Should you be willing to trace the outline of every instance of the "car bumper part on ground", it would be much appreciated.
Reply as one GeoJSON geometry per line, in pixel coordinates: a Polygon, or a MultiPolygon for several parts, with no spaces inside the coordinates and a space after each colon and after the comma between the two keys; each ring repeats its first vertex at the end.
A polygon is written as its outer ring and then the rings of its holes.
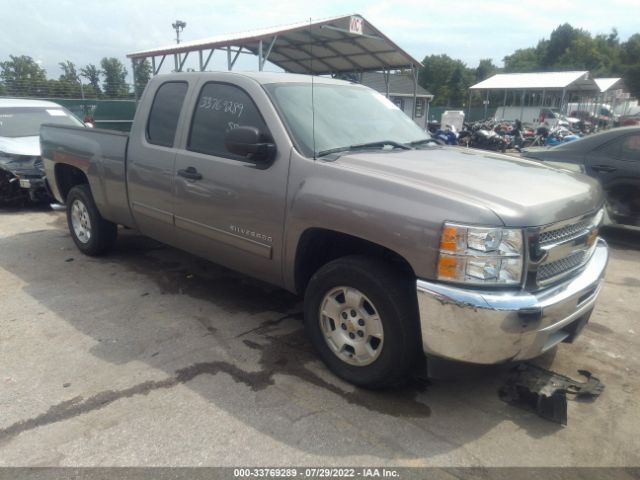
{"type": "Polygon", "coordinates": [[[608,259],[608,248],[604,240],[599,239],[591,258],[577,275],[563,282],[537,292],[516,291],[504,292],[474,290],[421,280],[417,280],[417,288],[423,348],[426,354],[464,362],[487,364],[535,358],[562,341],[569,342],[576,337],[589,319],[599,293],[608,259]]]}

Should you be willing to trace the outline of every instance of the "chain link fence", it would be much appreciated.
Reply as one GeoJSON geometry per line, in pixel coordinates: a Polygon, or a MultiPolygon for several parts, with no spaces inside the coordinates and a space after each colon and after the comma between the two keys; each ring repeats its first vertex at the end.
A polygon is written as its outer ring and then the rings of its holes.
{"type": "MultiPolygon", "coordinates": [[[[74,83],[57,80],[47,80],[45,81],[19,81],[15,82],[7,81],[0,82],[0,98],[13,98],[34,99],[51,101],[68,109],[81,120],[93,122],[96,127],[129,132],[136,108],[136,100],[132,84],[127,83],[109,84],[101,81],[98,90],[91,84],[74,83]]],[[[145,85],[137,85],[138,93],[142,91],[145,85]]]]}

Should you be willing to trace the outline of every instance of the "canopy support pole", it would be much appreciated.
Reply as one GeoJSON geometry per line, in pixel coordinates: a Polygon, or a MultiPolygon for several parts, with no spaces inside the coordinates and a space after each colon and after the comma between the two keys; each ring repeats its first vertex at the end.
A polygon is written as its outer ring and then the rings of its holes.
{"type": "Polygon", "coordinates": [[[132,64],[132,68],[133,86],[134,98],[137,105],[138,99],[138,98],[136,86],[136,59],[131,59],[132,64]]]}
{"type": "MultiPolygon", "coordinates": [[[[179,72],[182,72],[184,66],[188,57],[190,52],[186,52],[184,56],[180,61],[179,66],[179,72]]],[[[179,56],[178,58],[180,58],[179,56]]]]}
{"type": "Polygon", "coordinates": [[[487,119],[488,112],[489,96],[490,91],[491,90],[487,89],[484,104],[484,118],[487,119]]]}
{"type": "Polygon", "coordinates": [[[227,48],[227,52],[228,70],[230,71],[232,70],[235,63],[239,56],[239,55],[242,51],[243,47],[240,47],[235,53],[235,55],[232,60],[231,55],[231,48],[229,45],[227,48]]]}
{"type": "MultiPolygon", "coordinates": [[[[504,93],[503,102],[503,108],[502,112],[500,116],[500,120],[504,120],[506,106],[507,102],[507,98],[508,90],[505,89],[504,93]]],[[[496,112],[496,119],[498,118],[497,111],[496,112]]]]}
{"type": "Polygon", "coordinates": [[[383,73],[385,82],[386,90],[386,98],[388,99],[390,95],[390,69],[384,69],[383,73]]]}
{"type": "Polygon", "coordinates": [[[264,65],[266,62],[277,39],[277,35],[273,37],[273,38],[267,48],[266,53],[263,54],[263,42],[261,39],[259,42],[259,50],[258,54],[259,64],[259,71],[263,71],[264,65]]]}
{"type": "MultiPolygon", "coordinates": [[[[163,64],[165,60],[166,56],[167,55],[163,55],[157,69],[154,69],[154,75],[157,75],[163,64]]],[[[152,57],[153,63],[155,66],[155,59],[156,58],[152,57]]]]}
{"type": "Polygon", "coordinates": [[[429,117],[430,103],[431,99],[428,97],[425,98],[426,104],[426,117],[425,128],[428,129],[429,117]]]}
{"type": "Polygon", "coordinates": [[[211,59],[215,49],[212,48],[209,53],[204,63],[201,68],[201,72],[202,71],[206,70],[211,59]]]}
{"type": "Polygon", "coordinates": [[[414,65],[412,63],[411,68],[413,80],[413,104],[412,115],[411,117],[414,121],[416,117],[417,97],[417,88],[418,72],[414,65]]]}
{"type": "Polygon", "coordinates": [[[522,91],[521,102],[521,109],[519,119],[521,122],[523,121],[524,107],[526,93],[526,89],[522,91]]]}

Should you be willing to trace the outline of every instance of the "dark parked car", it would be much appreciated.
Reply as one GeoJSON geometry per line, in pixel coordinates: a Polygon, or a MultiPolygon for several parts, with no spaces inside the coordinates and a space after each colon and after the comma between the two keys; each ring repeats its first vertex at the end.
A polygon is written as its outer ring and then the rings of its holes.
{"type": "Polygon", "coordinates": [[[605,189],[610,220],[614,223],[629,225],[640,226],[640,127],[621,127],[586,137],[576,141],[550,148],[525,149],[521,156],[551,163],[562,168],[582,172],[599,180],[605,189]]]}

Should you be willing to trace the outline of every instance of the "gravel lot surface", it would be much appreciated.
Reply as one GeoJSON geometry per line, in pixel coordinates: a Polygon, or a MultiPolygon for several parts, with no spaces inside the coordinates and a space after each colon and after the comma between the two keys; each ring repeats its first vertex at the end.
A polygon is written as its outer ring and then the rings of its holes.
{"type": "Polygon", "coordinates": [[[64,213],[41,208],[0,209],[0,466],[216,465],[235,466],[335,465],[478,466],[640,466],[640,232],[608,229],[603,234],[613,248],[606,283],[591,321],[575,344],[563,344],[536,363],[578,379],[576,369],[590,369],[607,387],[595,402],[569,402],[569,426],[560,426],[502,402],[496,394],[506,375],[504,367],[468,372],[466,377],[428,382],[416,380],[399,390],[375,393],[359,390],[336,379],[315,357],[302,332],[299,298],[121,229],[116,251],[103,259],[84,257],[75,247],[67,231],[64,213]]]}

